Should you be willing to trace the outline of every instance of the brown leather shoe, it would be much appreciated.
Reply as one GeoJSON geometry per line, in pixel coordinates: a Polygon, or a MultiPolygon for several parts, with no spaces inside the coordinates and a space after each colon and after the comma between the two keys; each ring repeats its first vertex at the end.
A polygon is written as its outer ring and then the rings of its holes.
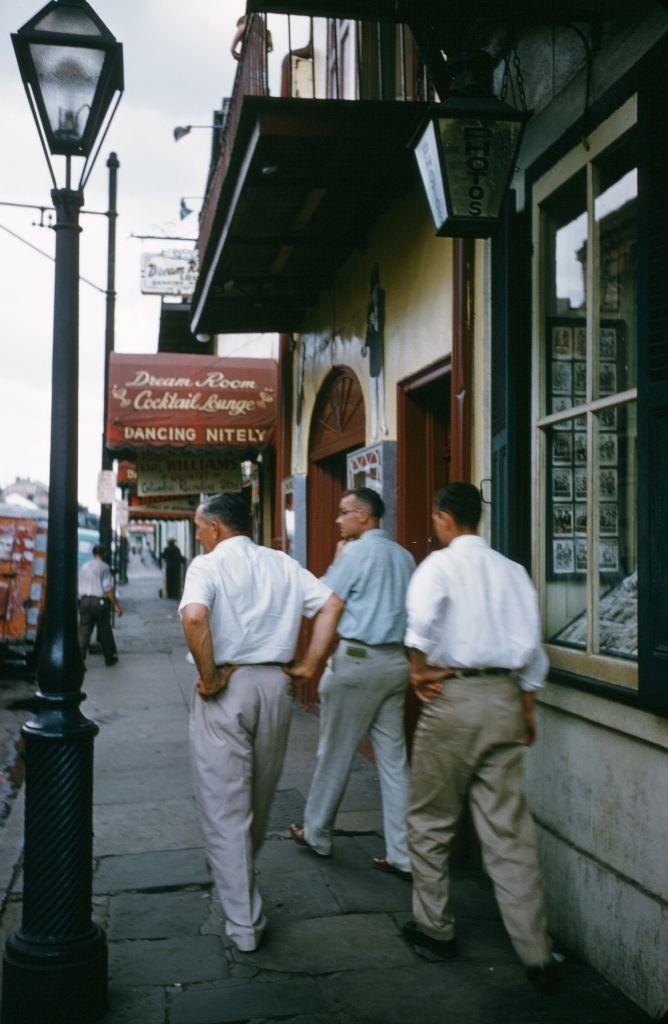
{"type": "Polygon", "coordinates": [[[325,858],[329,858],[332,854],[322,854],[309,844],[305,838],[303,825],[298,823],[291,823],[289,827],[289,832],[291,837],[297,844],[306,848],[319,857],[325,858]]]}
{"type": "Polygon", "coordinates": [[[382,872],[394,874],[403,879],[408,881],[412,881],[412,875],[410,872],[404,871],[389,862],[384,858],[373,858],[370,863],[373,868],[382,872]]]}

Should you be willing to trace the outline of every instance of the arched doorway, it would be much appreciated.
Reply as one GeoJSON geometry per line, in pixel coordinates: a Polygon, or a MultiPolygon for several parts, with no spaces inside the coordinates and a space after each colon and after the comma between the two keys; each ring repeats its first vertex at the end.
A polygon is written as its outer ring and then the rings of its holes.
{"type": "Polygon", "coordinates": [[[337,367],[331,371],[319,391],[311,423],[309,442],[309,460],[307,482],[308,522],[308,567],[317,576],[322,575],[331,563],[339,536],[335,521],[339,500],[346,487],[346,453],[365,445],[366,422],[364,400],[360,383],[353,371],[346,367],[337,367]]]}

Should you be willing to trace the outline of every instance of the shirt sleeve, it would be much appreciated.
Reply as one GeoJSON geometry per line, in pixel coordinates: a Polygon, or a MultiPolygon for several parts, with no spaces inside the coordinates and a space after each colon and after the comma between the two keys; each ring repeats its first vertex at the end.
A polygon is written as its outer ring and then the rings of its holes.
{"type": "Polygon", "coordinates": [[[199,556],[191,562],[186,574],[183,593],[178,611],[181,618],[185,607],[190,604],[202,604],[211,610],[215,596],[215,588],[203,556],[199,556]]]}
{"type": "Polygon", "coordinates": [[[105,595],[110,593],[114,588],[114,582],[112,574],[109,568],[106,565],[100,577],[100,583],[102,590],[105,595]]]}
{"type": "Polygon", "coordinates": [[[545,652],[541,639],[541,628],[537,594],[532,580],[524,570],[524,579],[526,587],[526,607],[524,613],[526,621],[531,624],[532,629],[535,639],[534,645],[528,654],[525,663],[517,672],[517,678],[520,689],[526,692],[536,691],[542,687],[549,670],[549,660],[545,652]]]}
{"type": "Polygon", "coordinates": [[[323,583],[332,589],[342,601],[346,601],[359,577],[359,562],[354,556],[355,543],[352,543],[345,547],[340,555],[328,569],[322,579],[323,583]]]}
{"type": "Polygon", "coordinates": [[[308,618],[312,618],[323,606],[332,594],[332,589],[321,580],[318,579],[306,569],[300,568],[300,578],[302,587],[303,599],[303,615],[308,618]]]}
{"type": "Polygon", "coordinates": [[[435,649],[438,641],[437,627],[442,618],[442,610],[447,598],[447,579],[431,556],[417,567],[410,580],[406,596],[407,626],[404,643],[406,647],[417,649],[427,655],[427,659],[435,649]]]}

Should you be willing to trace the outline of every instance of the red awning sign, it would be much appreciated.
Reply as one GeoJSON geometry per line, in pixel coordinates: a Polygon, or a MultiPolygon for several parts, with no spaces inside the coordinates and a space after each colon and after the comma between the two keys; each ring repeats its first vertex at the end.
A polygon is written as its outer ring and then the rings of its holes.
{"type": "Polygon", "coordinates": [[[273,441],[277,412],[277,366],[274,361],[262,359],[231,359],[215,357],[165,354],[141,355],[112,353],[110,357],[107,444],[109,448],[141,450],[227,447],[252,451],[264,448],[273,441]]]}

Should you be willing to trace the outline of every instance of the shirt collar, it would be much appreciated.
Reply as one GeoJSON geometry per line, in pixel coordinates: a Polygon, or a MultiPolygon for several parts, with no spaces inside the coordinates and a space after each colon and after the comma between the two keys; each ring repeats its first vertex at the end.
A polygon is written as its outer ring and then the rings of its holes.
{"type": "Polygon", "coordinates": [[[479,535],[470,535],[466,534],[455,537],[448,546],[448,550],[454,549],[456,547],[464,547],[468,546],[477,547],[488,547],[487,541],[479,535]]]}
{"type": "Polygon", "coordinates": [[[389,536],[386,531],[377,527],[372,529],[368,530],[361,534],[357,540],[381,538],[389,536]]]}

